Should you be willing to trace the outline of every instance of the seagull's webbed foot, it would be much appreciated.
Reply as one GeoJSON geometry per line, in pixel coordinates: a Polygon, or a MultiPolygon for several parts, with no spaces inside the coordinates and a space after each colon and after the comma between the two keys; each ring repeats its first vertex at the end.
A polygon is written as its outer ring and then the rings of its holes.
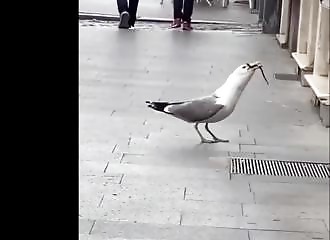
{"type": "Polygon", "coordinates": [[[226,139],[224,139],[214,138],[214,143],[218,143],[221,142],[226,143],[230,141],[226,139]]]}
{"type": "Polygon", "coordinates": [[[205,143],[209,143],[209,144],[213,143],[217,143],[213,140],[211,140],[203,138],[201,141],[201,144],[205,143]]]}

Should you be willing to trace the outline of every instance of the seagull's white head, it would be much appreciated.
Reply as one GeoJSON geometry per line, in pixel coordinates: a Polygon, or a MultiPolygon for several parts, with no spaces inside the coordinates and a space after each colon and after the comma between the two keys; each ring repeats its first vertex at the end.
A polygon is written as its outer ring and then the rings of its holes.
{"type": "Polygon", "coordinates": [[[265,80],[268,85],[269,83],[265,77],[263,72],[262,67],[263,67],[259,61],[257,61],[252,63],[247,63],[240,66],[233,72],[233,76],[234,75],[240,79],[249,80],[250,80],[253,75],[255,72],[255,70],[260,69],[265,80]]]}

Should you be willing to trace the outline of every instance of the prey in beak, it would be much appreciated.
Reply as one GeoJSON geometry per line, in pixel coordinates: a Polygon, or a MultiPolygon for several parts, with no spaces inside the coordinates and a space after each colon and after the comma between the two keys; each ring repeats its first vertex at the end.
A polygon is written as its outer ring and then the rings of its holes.
{"type": "Polygon", "coordinates": [[[247,63],[246,64],[248,67],[248,69],[252,69],[257,70],[255,69],[260,69],[261,72],[263,77],[267,84],[268,86],[269,84],[269,83],[263,71],[261,63],[257,62],[255,64],[251,64],[247,63]]]}

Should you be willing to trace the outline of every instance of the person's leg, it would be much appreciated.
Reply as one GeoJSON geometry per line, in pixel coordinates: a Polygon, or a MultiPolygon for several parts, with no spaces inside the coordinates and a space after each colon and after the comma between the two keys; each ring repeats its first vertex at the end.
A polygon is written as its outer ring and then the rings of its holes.
{"type": "Polygon", "coordinates": [[[183,5],[183,0],[174,0],[173,3],[173,7],[174,15],[173,13],[174,19],[174,20],[171,26],[171,28],[177,28],[181,26],[182,13],[183,5]]]}
{"type": "Polygon", "coordinates": [[[128,11],[128,7],[127,0],[117,0],[117,5],[120,16],[119,26],[117,27],[121,28],[125,28],[125,29],[129,28],[129,21],[130,17],[128,11]]]}
{"type": "Polygon", "coordinates": [[[191,22],[191,17],[193,12],[194,0],[184,0],[183,12],[183,16],[182,17],[183,21],[191,22]]]}
{"type": "Polygon", "coordinates": [[[182,14],[183,4],[183,0],[175,0],[173,1],[174,15],[174,19],[178,19],[178,18],[182,19],[182,14]]]}
{"type": "Polygon", "coordinates": [[[129,12],[130,16],[129,25],[134,27],[135,22],[136,20],[136,16],[139,0],[129,0],[129,12]]]}
{"type": "Polygon", "coordinates": [[[120,14],[125,11],[128,11],[128,7],[127,0],[117,0],[117,5],[119,14],[120,14]]]}
{"type": "Polygon", "coordinates": [[[183,18],[182,16],[183,22],[183,30],[192,30],[191,23],[191,17],[193,12],[194,0],[186,0],[184,1],[183,14],[183,18]]]}

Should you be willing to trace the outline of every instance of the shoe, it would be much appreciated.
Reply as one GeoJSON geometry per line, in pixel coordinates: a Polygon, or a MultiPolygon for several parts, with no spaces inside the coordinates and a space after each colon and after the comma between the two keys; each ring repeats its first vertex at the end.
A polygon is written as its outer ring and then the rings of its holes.
{"type": "Polygon", "coordinates": [[[128,12],[126,11],[125,11],[120,14],[120,19],[119,26],[117,27],[127,29],[129,28],[129,19],[130,17],[128,12]]]}
{"type": "Polygon", "coordinates": [[[177,28],[181,27],[181,19],[179,18],[175,18],[177,19],[174,19],[170,27],[171,28],[177,28]]]}
{"type": "Polygon", "coordinates": [[[183,24],[183,28],[181,29],[188,31],[190,31],[194,29],[191,27],[191,23],[186,21],[184,21],[183,24]]]}

